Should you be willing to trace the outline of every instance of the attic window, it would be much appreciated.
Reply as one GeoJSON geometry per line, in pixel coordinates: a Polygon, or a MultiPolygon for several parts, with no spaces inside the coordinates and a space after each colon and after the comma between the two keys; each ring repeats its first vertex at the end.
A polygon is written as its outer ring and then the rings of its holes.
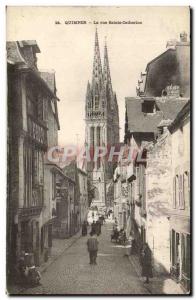
{"type": "Polygon", "coordinates": [[[144,101],[142,104],[142,112],[145,113],[154,113],[156,112],[156,108],[155,103],[154,101],[144,101]]]}

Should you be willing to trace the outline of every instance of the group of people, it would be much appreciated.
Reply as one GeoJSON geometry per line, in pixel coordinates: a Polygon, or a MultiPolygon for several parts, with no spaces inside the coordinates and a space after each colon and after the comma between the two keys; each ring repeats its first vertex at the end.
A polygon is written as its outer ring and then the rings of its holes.
{"type": "MultiPolygon", "coordinates": [[[[98,219],[100,220],[95,221],[97,222],[93,221],[93,223],[91,225],[91,230],[90,232],[97,235],[98,237],[101,233],[101,227],[103,224],[103,223],[102,219],[98,219]]],[[[86,236],[88,233],[88,225],[89,225],[87,221],[84,221],[82,225],[82,236],[86,236]]]]}
{"type": "MultiPolygon", "coordinates": [[[[149,283],[149,278],[151,278],[153,277],[152,268],[152,256],[151,251],[147,243],[144,243],[142,247],[137,247],[137,244],[135,239],[134,239],[132,234],[131,234],[129,239],[131,239],[131,247],[129,255],[132,254],[139,254],[141,266],[142,268],[142,272],[141,276],[146,278],[145,283],[149,283]]],[[[115,217],[115,222],[113,228],[113,232],[111,236],[111,241],[114,240],[119,243],[125,245],[125,244],[127,240],[126,234],[124,229],[122,229],[118,230],[118,224],[116,219],[115,217]]]]}
{"type": "MultiPolygon", "coordinates": [[[[142,273],[141,275],[146,278],[145,283],[149,283],[149,278],[153,278],[152,269],[152,258],[151,251],[147,243],[144,243],[141,249],[137,248],[135,239],[133,239],[132,242],[132,247],[130,248],[133,248],[130,254],[136,254],[138,253],[140,257],[140,261],[142,268],[142,273]]],[[[101,233],[101,229],[102,223],[99,219],[98,221],[94,221],[91,225],[90,237],[88,238],[87,243],[87,248],[89,253],[90,263],[91,264],[95,265],[97,264],[96,259],[97,258],[98,246],[99,242],[98,242],[97,238],[101,233]]],[[[118,230],[118,228],[116,222],[113,228],[113,234],[111,235],[111,239],[114,239],[120,243],[126,244],[125,243],[127,239],[126,234],[124,229],[118,230]]],[[[83,230],[87,235],[87,226],[88,226],[87,222],[84,222],[82,231],[83,230]]]]}
{"type": "MultiPolygon", "coordinates": [[[[95,221],[92,222],[91,227],[90,236],[87,241],[87,248],[89,253],[90,263],[91,264],[97,264],[96,262],[98,247],[98,241],[96,236],[99,236],[101,233],[101,227],[103,224],[105,219],[104,218],[98,218],[100,219],[95,222],[95,221]]],[[[87,221],[84,221],[82,225],[82,236],[86,236],[88,233],[88,227],[89,225],[87,221]]]]}
{"type": "Polygon", "coordinates": [[[95,221],[97,222],[93,221],[93,223],[91,225],[91,231],[92,233],[97,235],[98,237],[101,233],[101,228],[102,224],[100,220],[95,221]]]}
{"type": "Polygon", "coordinates": [[[121,244],[125,244],[125,243],[127,239],[125,230],[123,229],[117,230],[119,229],[115,226],[114,226],[112,235],[111,236],[111,241],[114,240],[119,243],[121,244]]]}

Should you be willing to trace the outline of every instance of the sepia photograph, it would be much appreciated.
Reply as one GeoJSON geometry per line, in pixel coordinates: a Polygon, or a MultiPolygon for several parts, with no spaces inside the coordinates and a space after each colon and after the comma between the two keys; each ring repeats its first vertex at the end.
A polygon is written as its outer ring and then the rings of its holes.
{"type": "Polygon", "coordinates": [[[186,6],[6,6],[7,126],[7,190],[6,215],[6,295],[99,295],[103,296],[192,295],[191,221],[191,69],[191,8],[186,6]]]}

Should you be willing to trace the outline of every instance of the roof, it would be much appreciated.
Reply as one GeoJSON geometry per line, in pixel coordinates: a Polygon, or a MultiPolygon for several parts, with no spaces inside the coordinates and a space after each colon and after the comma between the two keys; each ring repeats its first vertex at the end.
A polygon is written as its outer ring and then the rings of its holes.
{"type": "Polygon", "coordinates": [[[40,53],[41,52],[37,43],[36,40],[21,40],[23,41],[18,41],[18,42],[20,46],[20,47],[29,46],[33,47],[35,52],[38,53],[40,53]]]}
{"type": "Polygon", "coordinates": [[[8,42],[6,43],[7,55],[7,59],[8,63],[13,64],[25,64],[25,61],[21,54],[19,50],[18,45],[16,41],[10,41],[12,42],[8,42]]]}
{"type": "Polygon", "coordinates": [[[171,99],[164,102],[163,102],[160,100],[156,100],[157,105],[159,108],[163,113],[164,120],[165,119],[167,119],[174,120],[174,119],[179,111],[183,108],[183,106],[187,103],[188,99],[182,99],[178,98],[180,99],[171,99]]]}
{"type": "Polygon", "coordinates": [[[163,117],[163,114],[160,112],[151,115],[147,114],[146,115],[142,112],[141,105],[143,101],[142,98],[126,98],[126,106],[128,125],[128,130],[132,132],[156,132],[157,130],[157,124],[159,124],[163,117]]]}
{"type": "Polygon", "coordinates": [[[174,48],[169,48],[156,57],[147,64],[146,69],[146,73],[147,73],[146,77],[144,91],[142,88],[136,91],[139,93],[141,92],[146,95],[155,96],[161,96],[163,92],[168,85],[175,85],[180,87],[179,92],[182,95],[189,97],[190,93],[190,51],[189,42],[176,42],[174,48]]]}
{"type": "Polygon", "coordinates": [[[46,166],[48,166],[54,169],[54,171],[58,172],[61,176],[73,182],[74,184],[75,182],[73,179],[63,172],[63,169],[61,168],[56,164],[51,162],[52,163],[46,163],[46,166]]]}
{"type": "Polygon", "coordinates": [[[169,48],[167,50],[163,52],[159,55],[153,59],[149,62],[148,63],[146,67],[145,73],[146,72],[147,74],[150,65],[155,62],[155,61],[159,59],[163,56],[164,56],[170,52],[172,53],[176,50],[175,49],[169,48]]]}
{"type": "Polygon", "coordinates": [[[177,128],[186,115],[190,112],[190,101],[189,99],[186,103],[178,113],[176,117],[168,128],[169,128],[170,132],[172,132],[176,129],[174,128],[177,128]]]}
{"type": "MultiPolygon", "coordinates": [[[[22,41],[9,41],[6,43],[7,53],[7,60],[8,64],[15,65],[19,65],[31,72],[36,79],[41,83],[44,88],[48,91],[51,96],[58,100],[59,100],[56,95],[55,70],[45,71],[41,72],[36,69],[38,68],[32,68],[32,67],[28,62],[23,55],[23,51],[19,50],[25,46],[29,46],[33,47],[35,52],[39,54],[40,50],[35,40],[24,40],[22,41]]],[[[60,130],[60,126],[58,116],[57,104],[55,102],[55,114],[58,127],[60,130]]]]}
{"type": "Polygon", "coordinates": [[[19,64],[21,63],[29,65],[25,59],[22,55],[21,51],[20,51],[19,47],[22,48],[26,46],[30,46],[33,47],[36,53],[40,53],[40,50],[35,40],[25,40],[21,41],[9,41],[6,43],[7,55],[7,59],[8,63],[13,64],[19,64]]]}
{"type": "Polygon", "coordinates": [[[157,132],[157,127],[163,119],[168,120],[168,119],[173,120],[174,120],[176,116],[188,100],[189,99],[183,100],[179,99],[171,100],[173,99],[166,100],[164,101],[159,99],[153,98],[156,104],[159,109],[160,110],[153,114],[145,114],[142,112],[142,108],[141,106],[144,100],[143,98],[135,97],[129,97],[131,98],[126,98],[126,104],[127,122],[129,132],[151,133],[157,132]]]}
{"type": "Polygon", "coordinates": [[[55,94],[56,90],[55,76],[55,72],[54,70],[48,71],[42,71],[42,69],[39,73],[41,77],[47,84],[51,91],[55,94]]]}

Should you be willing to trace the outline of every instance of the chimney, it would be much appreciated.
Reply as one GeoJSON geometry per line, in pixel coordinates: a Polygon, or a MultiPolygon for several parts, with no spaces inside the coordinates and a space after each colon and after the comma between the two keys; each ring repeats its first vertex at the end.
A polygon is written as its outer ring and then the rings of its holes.
{"type": "Polygon", "coordinates": [[[180,32],[180,41],[183,42],[187,42],[187,33],[186,32],[182,32],[181,34],[180,32]]]}

